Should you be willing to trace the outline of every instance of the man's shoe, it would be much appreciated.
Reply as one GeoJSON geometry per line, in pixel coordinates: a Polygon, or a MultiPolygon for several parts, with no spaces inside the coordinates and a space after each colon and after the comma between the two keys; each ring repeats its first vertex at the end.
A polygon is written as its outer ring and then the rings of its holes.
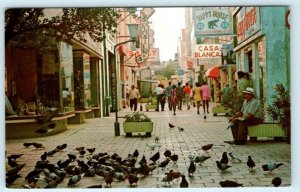
{"type": "Polygon", "coordinates": [[[246,142],[242,140],[239,140],[235,142],[235,145],[244,145],[246,142]]]}
{"type": "Polygon", "coordinates": [[[223,142],[231,145],[232,145],[236,143],[234,140],[232,141],[225,141],[223,142]]]}

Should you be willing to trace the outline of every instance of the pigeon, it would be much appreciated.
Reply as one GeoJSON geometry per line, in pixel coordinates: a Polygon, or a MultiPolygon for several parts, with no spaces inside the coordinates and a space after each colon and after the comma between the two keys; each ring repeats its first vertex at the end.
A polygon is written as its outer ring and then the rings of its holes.
{"type": "Polygon", "coordinates": [[[241,158],[235,153],[232,151],[229,152],[229,156],[230,156],[232,161],[236,160],[240,162],[242,162],[241,158]]]}
{"type": "Polygon", "coordinates": [[[168,123],[169,127],[169,128],[173,128],[177,126],[172,125],[174,124],[168,123]]]}
{"type": "Polygon", "coordinates": [[[275,177],[274,179],[273,177],[272,183],[274,187],[279,187],[281,185],[282,181],[280,177],[275,177]]]}
{"type": "Polygon", "coordinates": [[[173,175],[172,177],[173,170],[171,170],[167,173],[164,174],[167,176],[163,177],[163,178],[161,182],[167,183],[167,181],[170,187],[170,183],[173,179],[173,175]]]}
{"type": "Polygon", "coordinates": [[[44,152],[40,157],[42,161],[46,161],[47,157],[47,152],[44,152]]]}
{"type": "Polygon", "coordinates": [[[32,141],[31,143],[26,142],[22,144],[24,145],[23,146],[26,148],[31,147],[29,146],[33,145],[32,141]]]}
{"type": "Polygon", "coordinates": [[[178,155],[176,154],[174,154],[170,156],[170,159],[175,163],[177,163],[178,159],[178,155]]]}
{"type": "Polygon", "coordinates": [[[200,164],[207,160],[208,159],[212,157],[210,156],[200,155],[202,156],[196,156],[194,160],[195,163],[199,163],[200,164]]]}
{"type": "Polygon", "coordinates": [[[72,161],[74,161],[76,159],[76,155],[72,154],[67,154],[68,158],[72,161]]]}
{"type": "Polygon", "coordinates": [[[229,168],[231,167],[233,167],[227,164],[223,164],[218,161],[216,161],[217,167],[219,170],[224,171],[229,168]]]}
{"type": "Polygon", "coordinates": [[[239,183],[238,183],[234,181],[228,180],[224,180],[226,181],[220,181],[219,183],[221,187],[239,187],[244,185],[239,183]]]}
{"type": "Polygon", "coordinates": [[[132,155],[135,159],[139,156],[139,153],[137,149],[136,148],[132,155]]]}
{"type": "Polygon", "coordinates": [[[75,150],[80,151],[85,149],[85,147],[81,146],[83,147],[76,147],[75,150]]]}
{"type": "Polygon", "coordinates": [[[208,144],[203,146],[202,145],[202,150],[206,151],[206,152],[212,148],[213,144],[208,144]]]}
{"type": "Polygon", "coordinates": [[[21,177],[21,175],[19,174],[15,174],[17,175],[11,175],[6,177],[6,184],[8,185],[12,185],[10,184],[14,183],[15,180],[21,177]]]}
{"type": "Polygon", "coordinates": [[[24,163],[25,164],[20,164],[17,166],[13,168],[8,170],[6,173],[6,177],[11,177],[16,176],[19,172],[26,164],[24,163]]]}
{"type": "Polygon", "coordinates": [[[196,167],[194,161],[191,161],[189,166],[188,169],[188,173],[189,177],[191,173],[193,176],[193,174],[196,170],[196,167]]]}
{"type": "Polygon", "coordinates": [[[167,166],[170,160],[168,157],[166,160],[162,161],[159,165],[159,167],[161,167],[163,169],[167,166]]]}
{"type": "Polygon", "coordinates": [[[32,145],[37,149],[46,148],[40,143],[33,142],[32,145]]]}
{"type": "Polygon", "coordinates": [[[59,112],[58,110],[54,110],[56,111],[52,111],[47,114],[44,116],[38,116],[37,115],[36,120],[39,124],[43,124],[48,122],[52,120],[51,119],[55,117],[59,112]]]}
{"type": "Polygon", "coordinates": [[[82,150],[80,150],[79,153],[82,158],[86,152],[84,149],[82,150]]]}
{"type": "Polygon", "coordinates": [[[24,154],[12,154],[14,155],[7,156],[7,158],[14,159],[15,159],[15,160],[19,158],[24,154]]]}
{"type": "Polygon", "coordinates": [[[86,173],[82,173],[82,174],[75,175],[71,177],[70,178],[67,185],[69,188],[69,186],[73,186],[79,182],[83,177],[85,174],[86,173]]]}
{"type": "Polygon", "coordinates": [[[42,170],[43,169],[35,169],[31,171],[30,171],[25,178],[25,180],[29,180],[29,179],[38,177],[42,170]]]}
{"type": "Polygon", "coordinates": [[[228,164],[229,160],[228,159],[227,152],[223,152],[222,157],[220,161],[221,164],[228,164]]]}
{"type": "Polygon", "coordinates": [[[41,134],[45,134],[50,132],[53,131],[56,126],[56,123],[54,122],[47,122],[49,123],[44,123],[41,127],[36,130],[35,132],[41,134]]]}
{"type": "Polygon", "coordinates": [[[147,164],[147,161],[144,154],[142,158],[139,162],[139,166],[140,164],[141,166],[145,164],[147,164]]]}
{"type": "Polygon", "coordinates": [[[283,165],[283,163],[270,163],[262,165],[262,169],[265,171],[270,171],[271,172],[279,167],[283,165]]]}
{"type": "Polygon", "coordinates": [[[15,159],[8,158],[8,165],[11,167],[17,167],[19,165],[16,161],[15,159]]]}
{"type": "Polygon", "coordinates": [[[104,176],[104,180],[107,186],[109,185],[111,188],[111,184],[113,181],[112,173],[109,172],[108,174],[104,176]]]}
{"type": "Polygon", "coordinates": [[[157,147],[160,148],[161,146],[161,145],[157,143],[152,144],[148,144],[147,142],[146,146],[148,147],[152,150],[153,150],[157,147]]]}
{"type": "Polygon", "coordinates": [[[89,188],[102,188],[102,185],[100,184],[98,185],[93,185],[86,187],[89,188]]]}
{"type": "Polygon", "coordinates": [[[169,158],[171,155],[171,151],[169,150],[167,150],[164,152],[164,156],[167,158],[169,158]]]}
{"type": "Polygon", "coordinates": [[[178,127],[179,132],[180,131],[184,131],[184,128],[180,127],[178,127]]]}
{"type": "Polygon", "coordinates": [[[249,154],[248,158],[247,163],[248,168],[251,170],[255,167],[255,162],[253,161],[251,156],[249,154]]]}
{"type": "Polygon", "coordinates": [[[139,177],[135,174],[129,173],[128,177],[128,181],[131,187],[135,182],[136,186],[138,181],[139,181],[139,177]]]}
{"type": "Polygon", "coordinates": [[[59,145],[55,148],[58,149],[60,151],[61,151],[67,147],[67,144],[61,144],[63,145],[59,145]]]}
{"type": "Polygon", "coordinates": [[[157,135],[155,138],[155,143],[158,143],[159,139],[159,137],[157,135]]]}
{"type": "Polygon", "coordinates": [[[182,180],[181,181],[179,186],[181,187],[179,188],[188,188],[189,184],[186,179],[185,176],[186,175],[181,175],[182,180]]]}
{"type": "Polygon", "coordinates": [[[206,113],[204,116],[204,119],[207,119],[206,113]]]}
{"type": "Polygon", "coordinates": [[[157,152],[152,156],[151,155],[150,160],[154,162],[154,163],[160,158],[160,154],[161,153],[157,152]]]}
{"type": "Polygon", "coordinates": [[[86,150],[91,154],[93,154],[95,152],[95,148],[87,148],[86,150]]]}
{"type": "Polygon", "coordinates": [[[48,152],[47,153],[47,154],[50,158],[52,156],[60,150],[56,149],[53,149],[55,150],[52,150],[48,152]]]}

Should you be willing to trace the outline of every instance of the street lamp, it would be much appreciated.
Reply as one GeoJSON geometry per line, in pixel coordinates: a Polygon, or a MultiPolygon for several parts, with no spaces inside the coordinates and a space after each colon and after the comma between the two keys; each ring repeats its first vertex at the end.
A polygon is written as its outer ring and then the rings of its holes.
{"type": "Polygon", "coordinates": [[[138,24],[126,24],[128,25],[129,33],[130,40],[129,40],[119,43],[114,46],[114,56],[112,60],[112,68],[115,68],[111,70],[115,73],[112,75],[112,83],[114,91],[113,91],[115,98],[114,106],[115,110],[115,122],[114,124],[115,136],[120,136],[120,126],[118,120],[118,93],[117,84],[118,86],[117,79],[116,53],[116,48],[121,45],[130,42],[136,42],[138,29],[138,24]]]}

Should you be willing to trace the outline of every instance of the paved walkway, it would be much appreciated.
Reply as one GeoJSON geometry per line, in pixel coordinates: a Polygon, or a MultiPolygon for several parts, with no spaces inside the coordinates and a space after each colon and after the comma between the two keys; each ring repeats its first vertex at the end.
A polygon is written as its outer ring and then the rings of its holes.
{"type": "MultiPolygon", "coordinates": [[[[29,139],[6,140],[6,147],[7,154],[23,153],[24,155],[18,159],[18,163],[26,163],[26,166],[20,172],[23,177],[16,180],[10,188],[20,188],[24,183],[24,178],[34,167],[37,160],[40,160],[40,155],[45,151],[50,151],[60,144],[67,143],[67,148],[61,152],[57,153],[52,157],[47,157],[51,163],[55,163],[59,160],[63,160],[67,159],[67,153],[79,154],[74,148],[81,146],[97,148],[95,153],[106,152],[110,154],[117,153],[123,158],[137,149],[140,153],[138,160],[139,161],[144,153],[148,162],[151,155],[155,153],[158,149],[152,150],[146,145],[155,143],[155,136],[159,138],[161,156],[160,161],[164,159],[163,152],[167,149],[179,155],[178,167],[171,163],[164,170],[157,168],[152,175],[141,177],[136,188],[169,188],[161,181],[167,171],[171,169],[178,171],[186,175],[190,187],[196,188],[213,187],[220,187],[219,182],[225,180],[235,180],[247,187],[259,186],[262,187],[272,187],[271,182],[274,177],[278,176],[282,178],[282,186],[289,186],[291,183],[291,145],[282,142],[266,141],[258,141],[254,143],[249,142],[245,145],[237,146],[223,143],[224,140],[232,140],[231,132],[225,128],[228,126],[227,118],[223,116],[214,116],[210,113],[204,121],[202,108],[199,115],[196,114],[196,109],[192,107],[189,111],[184,106],[182,111],[178,111],[175,117],[171,111],[156,112],[152,110],[144,113],[151,117],[154,123],[154,130],[151,137],[144,138],[136,134],[132,137],[128,138],[122,130],[122,125],[123,119],[120,118],[121,136],[114,136],[114,129],[115,115],[113,112],[109,117],[101,118],[87,119],[86,123],[78,125],[68,125],[69,129],[62,133],[52,136],[29,139]],[[189,165],[189,155],[193,155],[206,154],[200,147],[208,143],[213,143],[213,147],[208,154],[212,157],[201,165],[197,165],[196,172],[190,177],[187,176],[187,169],[189,165]],[[223,173],[217,170],[215,161],[221,159],[222,153],[231,149],[242,158],[243,162],[230,162],[231,167],[228,171],[223,173]],[[277,169],[271,174],[262,170],[261,165],[270,162],[280,162],[285,165],[277,169]],[[40,142],[46,147],[45,149],[23,148],[23,143],[33,141],[40,142]],[[254,171],[249,171],[246,163],[248,155],[251,155],[256,164],[254,171]],[[169,129],[168,122],[185,129],[182,132],[177,129],[169,129]]],[[[101,184],[105,187],[105,183],[102,177],[96,176],[94,177],[85,177],[74,187],[83,188],[92,185],[101,184]]],[[[130,187],[128,181],[122,182],[114,181],[111,188],[126,188],[130,187]]],[[[69,179],[68,177],[57,187],[65,188],[69,179]]],[[[171,188],[178,188],[180,181],[175,181],[171,183],[171,188]]],[[[118,114],[122,116],[129,113],[128,108],[118,114]]],[[[42,188],[45,184],[39,181],[38,184],[42,188]]],[[[85,160],[90,155],[85,155],[81,160],[85,160]]]]}

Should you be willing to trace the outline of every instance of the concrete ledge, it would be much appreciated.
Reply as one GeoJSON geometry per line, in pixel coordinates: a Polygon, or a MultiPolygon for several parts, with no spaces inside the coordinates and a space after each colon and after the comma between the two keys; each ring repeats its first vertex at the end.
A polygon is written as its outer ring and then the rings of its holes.
{"type": "Polygon", "coordinates": [[[217,116],[217,114],[223,114],[228,115],[229,114],[231,110],[229,109],[226,110],[223,106],[219,105],[220,106],[216,106],[212,108],[212,112],[214,116],[217,116]]]}
{"type": "Polygon", "coordinates": [[[86,109],[84,110],[75,110],[75,116],[68,119],[68,123],[73,124],[81,124],[85,122],[86,117],[86,113],[88,113],[92,111],[92,109],[86,109]]]}
{"type": "Polygon", "coordinates": [[[91,108],[94,114],[94,118],[101,117],[101,107],[93,107],[91,108]]]}
{"type": "Polygon", "coordinates": [[[73,116],[75,116],[74,112],[73,114],[60,114],[60,116],[56,117],[53,118],[50,122],[50,123],[54,123],[56,124],[55,128],[51,129],[50,130],[49,128],[47,133],[41,133],[35,132],[39,129],[40,129],[42,125],[38,123],[37,122],[35,118],[37,117],[35,116],[21,117],[19,118],[7,119],[5,123],[6,123],[5,129],[6,139],[30,138],[45,136],[53,135],[64,131],[67,130],[67,119],[73,116]]]}

